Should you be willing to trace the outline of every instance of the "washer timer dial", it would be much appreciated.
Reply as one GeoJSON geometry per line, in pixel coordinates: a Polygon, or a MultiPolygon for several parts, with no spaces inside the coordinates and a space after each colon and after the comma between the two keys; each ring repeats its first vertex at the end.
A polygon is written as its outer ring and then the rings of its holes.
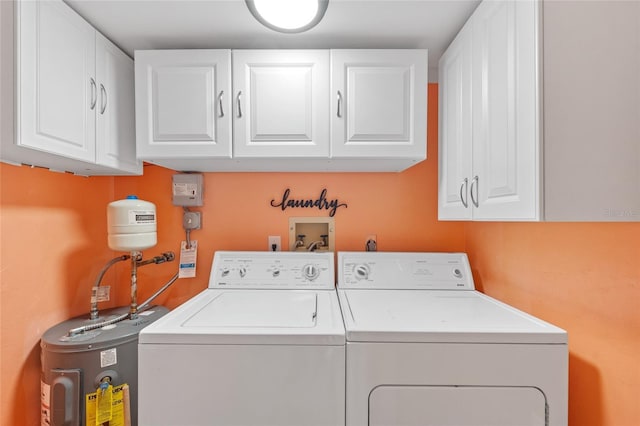
{"type": "Polygon", "coordinates": [[[305,264],[302,269],[302,273],[304,277],[305,278],[311,281],[315,280],[319,275],[320,274],[320,270],[316,265],[312,264],[305,264]]]}

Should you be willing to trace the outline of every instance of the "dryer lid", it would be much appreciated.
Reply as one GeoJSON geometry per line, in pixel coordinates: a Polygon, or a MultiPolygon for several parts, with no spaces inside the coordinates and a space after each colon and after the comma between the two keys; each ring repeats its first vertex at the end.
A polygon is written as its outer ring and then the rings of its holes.
{"type": "Polygon", "coordinates": [[[476,291],[466,291],[462,292],[442,290],[353,290],[338,290],[344,317],[347,336],[347,341],[370,342],[495,343],[567,343],[567,338],[565,331],[476,291]]]}

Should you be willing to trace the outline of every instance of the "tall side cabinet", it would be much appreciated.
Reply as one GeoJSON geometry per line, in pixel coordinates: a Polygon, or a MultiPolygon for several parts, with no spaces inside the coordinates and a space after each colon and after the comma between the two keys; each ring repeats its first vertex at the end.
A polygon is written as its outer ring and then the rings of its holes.
{"type": "Polygon", "coordinates": [[[444,220],[585,221],[640,221],[640,2],[597,2],[485,1],[480,5],[440,60],[439,218],[444,220]],[[607,73],[601,73],[605,62],[607,73]]]}
{"type": "Polygon", "coordinates": [[[471,65],[472,55],[472,30],[470,25],[466,25],[458,34],[442,57],[439,64],[439,130],[440,144],[438,152],[439,158],[439,219],[471,219],[473,209],[469,197],[469,189],[473,173],[472,162],[472,116],[471,91],[472,69],[471,65]]]}
{"type": "Polygon", "coordinates": [[[640,1],[594,2],[563,2],[545,1],[543,5],[544,53],[543,71],[544,81],[544,184],[545,220],[611,221],[640,221],[640,1]]]}

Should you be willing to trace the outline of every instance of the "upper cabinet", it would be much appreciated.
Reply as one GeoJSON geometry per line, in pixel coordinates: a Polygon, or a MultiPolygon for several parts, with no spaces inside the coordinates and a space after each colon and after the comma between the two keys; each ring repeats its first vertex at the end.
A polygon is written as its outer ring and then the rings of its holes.
{"type": "Polygon", "coordinates": [[[426,158],[426,121],[427,109],[425,92],[427,87],[427,56],[424,51],[414,50],[331,50],[332,71],[331,76],[332,156],[338,158],[342,157],[401,158],[411,159],[426,158]]]}
{"type": "Polygon", "coordinates": [[[9,89],[4,84],[16,86],[12,96],[3,96],[3,112],[7,111],[15,123],[15,127],[3,121],[2,148],[2,161],[14,163],[22,163],[85,175],[118,174],[142,174],[142,165],[135,155],[133,96],[133,61],[61,1],[21,1],[17,2],[3,2],[3,37],[12,37],[15,53],[3,49],[3,91],[9,89]],[[15,15],[15,21],[6,20],[7,14],[15,15]]]}
{"type": "Polygon", "coordinates": [[[319,157],[327,158],[329,154],[329,112],[327,107],[329,90],[329,50],[233,50],[233,78],[234,100],[233,130],[234,134],[234,156],[258,158],[263,157],[296,157],[300,158],[319,157]]]}
{"type": "Polygon", "coordinates": [[[544,2],[544,9],[539,1],[486,1],[482,2],[440,60],[439,219],[459,220],[640,221],[640,55],[640,2],[544,2]],[[606,55],[606,81],[602,80],[602,55],[606,55]],[[601,24],[615,21],[613,26],[601,24]]]}
{"type": "Polygon", "coordinates": [[[162,50],[158,51],[139,51],[135,52],[137,144],[138,157],[145,159],[153,159],[160,165],[170,165],[172,159],[196,159],[204,157],[231,158],[231,148],[231,58],[229,50],[162,50]]]}
{"type": "Polygon", "coordinates": [[[472,102],[471,91],[472,29],[468,24],[458,34],[442,57],[439,63],[439,131],[440,143],[438,152],[439,158],[439,219],[471,219],[472,209],[470,205],[469,192],[470,180],[473,176],[472,161],[472,102]]]}
{"type": "Polygon", "coordinates": [[[178,170],[203,171],[401,171],[426,158],[427,51],[423,50],[187,50],[183,51],[136,51],[136,107],[138,134],[138,156],[147,161],[178,170]],[[166,74],[161,84],[159,74],[166,74]]]}
{"type": "Polygon", "coordinates": [[[142,162],[136,159],[134,93],[134,62],[116,46],[101,34],[96,32],[96,83],[98,94],[95,110],[96,118],[96,163],[134,174],[142,174],[142,162]]]}

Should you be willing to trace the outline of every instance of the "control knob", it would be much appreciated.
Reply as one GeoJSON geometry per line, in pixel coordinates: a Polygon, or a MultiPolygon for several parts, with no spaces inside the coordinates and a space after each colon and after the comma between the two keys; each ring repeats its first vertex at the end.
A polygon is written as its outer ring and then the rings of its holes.
{"type": "Polygon", "coordinates": [[[316,279],[319,276],[320,270],[316,265],[312,264],[308,264],[303,267],[302,271],[304,278],[305,278],[311,281],[316,279]]]}
{"type": "Polygon", "coordinates": [[[356,279],[361,280],[365,280],[369,278],[370,270],[369,266],[364,264],[359,264],[361,265],[357,265],[354,269],[354,272],[356,279]]]}
{"type": "Polygon", "coordinates": [[[459,279],[463,277],[462,271],[458,268],[454,268],[452,272],[454,277],[459,279]]]}

